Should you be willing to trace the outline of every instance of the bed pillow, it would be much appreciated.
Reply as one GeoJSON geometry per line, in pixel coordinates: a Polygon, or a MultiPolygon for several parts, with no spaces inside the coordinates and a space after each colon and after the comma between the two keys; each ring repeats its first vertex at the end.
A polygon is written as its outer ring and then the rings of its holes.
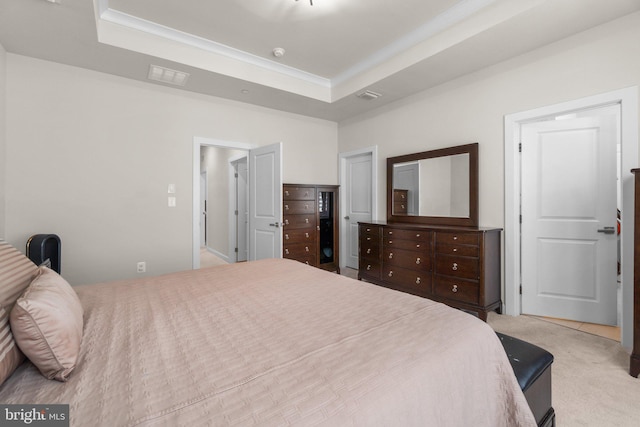
{"type": "Polygon", "coordinates": [[[24,360],[24,355],[17,346],[10,327],[10,314],[15,302],[28,286],[39,270],[36,265],[23,254],[5,241],[0,240],[0,385],[4,382],[24,360]]]}
{"type": "Polygon", "coordinates": [[[16,302],[10,316],[12,330],[16,341],[21,350],[46,378],[66,381],[76,365],[83,333],[83,310],[79,299],[76,293],[66,280],[49,268],[42,265],[39,269],[40,274],[35,278],[24,293],[16,302]]]}

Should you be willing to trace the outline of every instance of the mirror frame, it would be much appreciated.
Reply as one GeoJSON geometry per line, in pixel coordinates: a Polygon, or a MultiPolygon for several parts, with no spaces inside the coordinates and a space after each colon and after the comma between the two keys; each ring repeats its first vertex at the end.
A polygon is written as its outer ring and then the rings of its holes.
{"type": "Polygon", "coordinates": [[[478,227],[478,142],[469,144],[392,157],[387,158],[387,222],[396,222],[422,224],[439,225],[478,227]],[[393,169],[395,164],[416,161],[420,160],[455,155],[460,154],[469,154],[469,217],[423,216],[399,215],[393,215],[393,169]]]}

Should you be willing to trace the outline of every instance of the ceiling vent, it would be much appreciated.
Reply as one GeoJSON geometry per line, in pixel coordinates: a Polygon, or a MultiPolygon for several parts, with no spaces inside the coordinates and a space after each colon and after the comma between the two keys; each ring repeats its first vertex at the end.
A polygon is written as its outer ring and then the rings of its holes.
{"type": "Polygon", "coordinates": [[[148,79],[161,82],[179,86],[184,86],[186,83],[190,75],[188,73],[170,69],[152,64],[149,68],[148,79]]]}
{"type": "Polygon", "coordinates": [[[382,96],[381,94],[368,90],[365,91],[360,93],[356,95],[358,97],[365,100],[374,100],[382,96]]]}

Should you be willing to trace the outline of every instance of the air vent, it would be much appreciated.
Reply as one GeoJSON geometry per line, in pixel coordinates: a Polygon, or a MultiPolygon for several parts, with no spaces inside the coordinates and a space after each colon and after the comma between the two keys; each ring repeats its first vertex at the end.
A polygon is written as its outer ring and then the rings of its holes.
{"type": "Polygon", "coordinates": [[[184,86],[189,78],[189,74],[184,72],[178,71],[155,65],[150,65],[148,75],[148,79],[161,82],[179,86],[184,86]]]}
{"type": "Polygon", "coordinates": [[[365,100],[374,100],[382,96],[381,94],[368,90],[365,91],[360,93],[356,95],[358,97],[365,100]]]}

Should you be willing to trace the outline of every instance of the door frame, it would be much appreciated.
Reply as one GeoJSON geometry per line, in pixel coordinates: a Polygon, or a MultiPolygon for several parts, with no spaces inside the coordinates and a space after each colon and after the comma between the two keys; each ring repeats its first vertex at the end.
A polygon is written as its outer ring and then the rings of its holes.
{"type": "Polygon", "coordinates": [[[361,149],[339,153],[338,158],[339,184],[342,189],[340,192],[340,201],[339,206],[340,224],[339,243],[340,247],[345,249],[340,251],[339,262],[340,269],[346,268],[346,261],[347,253],[346,248],[347,242],[347,227],[344,227],[343,221],[346,214],[347,198],[346,190],[344,184],[346,181],[346,165],[347,159],[365,154],[371,154],[371,162],[372,166],[371,175],[371,203],[372,221],[378,220],[378,202],[377,198],[378,190],[378,146],[369,146],[361,149]]]}
{"type": "Polygon", "coordinates": [[[250,150],[259,147],[256,145],[247,143],[221,140],[204,137],[195,136],[193,139],[192,154],[192,268],[196,269],[200,268],[200,248],[199,244],[200,240],[199,212],[200,208],[200,152],[202,146],[211,146],[227,148],[250,150]]]}
{"type": "Polygon", "coordinates": [[[624,347],[631,347],[633,318],[633,241],[634,181],[630,170],[638,166],[638,87],[634,86],[605,93],[513,114],[506,115],[504,119],[505,203],[505,229],[504,240],[505,278],[503,312],[509,315],[516,316],[521,314],[521,298],[519,292],[521,274],[520,207],[521,185],[520,179],[521,169],[519,148],[521,124],[583,110],[615,104],[620,104],[620,120],[622,200],[621,253],[622,262],[621,281],[622,293],[621,342],[624,347]]]}
{"type": "MultiPolygon", "coordinates": [[[[228,179],[229,185],[228,193],[229,197],[229,231],[230,229],[228,245],[230,251],[238,248],[238,215],[235,214],[238,205],[237,176],[237,169],[238,165],[243,160],[248,164],[249,151],[245,155],[239,156],[229,159],[229,175],[228,179]]],[[[234,251],[228,258],[230,263],[234,263],[238,262],[238,252],[234,251]]],[[[244,243],[248,248],[248,241],[244,243]]],[[[247,231],[247,241],[248,239],[248,229],[247,231]]],[[[248,187],[248,181],[245,185],[248,187]]],[[[248,189],[247,187],[247,194],[248,196],[248,189]]]]}

